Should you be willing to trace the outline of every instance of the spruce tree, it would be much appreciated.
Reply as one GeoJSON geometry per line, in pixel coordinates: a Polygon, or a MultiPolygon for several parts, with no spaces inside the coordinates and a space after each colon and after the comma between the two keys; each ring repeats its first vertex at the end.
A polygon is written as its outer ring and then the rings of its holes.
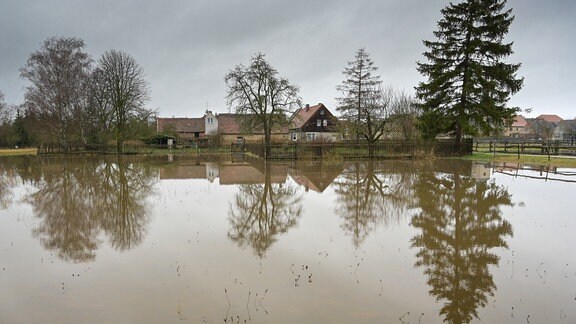
{"type": "Polygon", "coordinates": [[[379,75],[376,75],[377,68],[365,49],[361,48],[356,53],[354,61],[348,62],[348,67],[346,67],[342,73],[347,77],[337,89],[342,92],[343,97],[337,98],[339,105],[337,109],[341,114],[342,118],[347,121],[347,127],[352,134],[356,136],[356,140],[359,140],[360,136],[366,137],[366,127],[370,122],[375,109],[380,100],[381,92],[381,81],[379,75]]]}
{"type": "Polygon", "coordinates": [[[519,109],[506,106],[510,97],[521,89],[524,80],[516,75],[521,64],[508,64],[505,59],[512,54],[512,43],[505,43],[504,39],[514,18],[511,9],[505,10],[506,0],[466,0],[456,4],[452,3],[441,11],[443,17],[438,23],[438,30],[434,32],[437,41],[423,41],[428,50],[424,54],[428,62],[417,62],[417,70],[428,79],[416,86],[417,96],[422,102],[422,115],[421,124],[424,135],[432,138],[439,133],[454,133],[457,143],[461,143],[462,137],[468,135],[488,134],[505,126],[519,109]]]}

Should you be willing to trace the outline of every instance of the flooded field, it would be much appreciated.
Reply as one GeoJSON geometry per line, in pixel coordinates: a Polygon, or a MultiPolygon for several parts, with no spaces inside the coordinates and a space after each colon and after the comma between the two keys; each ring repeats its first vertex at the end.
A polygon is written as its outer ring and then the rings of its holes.
{"type": "Polygon", "coordinates": [[[16,157],[0,159],[0,323],[359,323],[576,323],[576,219],[575,215],[576,169],[523,168],[513,165],[489,166],[454,160],[265,164],[258,161],[200,161],[115,157],[16,157]]]}

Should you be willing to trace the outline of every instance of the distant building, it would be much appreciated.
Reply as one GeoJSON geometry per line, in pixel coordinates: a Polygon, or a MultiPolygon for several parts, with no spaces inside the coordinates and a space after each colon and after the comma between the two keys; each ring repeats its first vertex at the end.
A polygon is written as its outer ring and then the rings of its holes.
{"type": "MultiPolygon", "coordinates": [[[[211,111],[207,111],[202,118],[157,118],[157,132],[172,134],[177,136],[179,142],[197,142],[214,140],[223,145],[239,142],[262,142],[264,135],[262,129],[251,129],[244,127],[245,123],[251,116],[247,115],[225,113],[223,114],[215,114],[211,111]]],[[[288,139],[288,126],[284,127],[275,127],[272,131],[272,142],[286,142],[288,139]]]]}
{"type": "Polygon", "coordinates": [[[554,130],[553,136],[553,140],[565,141],[570,142],[571,146],[576,144],[576,119],[572,120],[564,120],[559,123],[554,130]]]}
{"type": "Polygon", "coordinates": [[[539,116],[534,119],[541,120],[551,123],[557,124],[563,121],[564,120],[560,117],[556,115],[550,114],[543,114],[539,116]]]}
{"type": "Polygon", "coordinates": [[[338,126],[339,121],[326,107],[324,104],[320,103],[313,106],[307,105],[304,107],[297,110],[292,117],[290,125],[290,140],[294,142],[298,141],[305,142],[312,142],[339,141],[341,137],[338,126]]]}
{"type": "Polygon", "coordinates": [[[530,130],[528,127],[528,123],[524,117],[520,115],[516,115],[513,122],[509,127],[504,130],[504,136],[506,137],[517,138],[526,138],[528,134],[529,136],[530,130]]]}

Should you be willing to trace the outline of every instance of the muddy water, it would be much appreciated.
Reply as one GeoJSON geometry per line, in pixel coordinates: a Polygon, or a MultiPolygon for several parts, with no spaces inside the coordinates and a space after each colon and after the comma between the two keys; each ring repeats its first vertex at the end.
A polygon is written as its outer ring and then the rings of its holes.
{"type": "Polygon", "coordinates": [[[71,158],[6,158],[0,160],[0,323],[161,323],[180,322],[203,323],[514,323],[576,323],[576,219],[572,205],[576,186],[576,170],[560,169],[555,170],[476,165],[468,161],[332,163],[264,164],[254,161],[179,161],[160,159],[79,157],[71,158]]]}

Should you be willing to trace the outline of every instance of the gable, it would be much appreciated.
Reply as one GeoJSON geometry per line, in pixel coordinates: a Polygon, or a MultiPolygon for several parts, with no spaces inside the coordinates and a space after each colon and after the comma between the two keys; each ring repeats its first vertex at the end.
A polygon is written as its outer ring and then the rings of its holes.
{"type": "Polygon", "coordinates": [[[335,120],[333,114],[321,103],[314,106],[306,106],[296,111],[292,118],[290,129],[299,129],[303,128],[306,124],[311,122],[315,124],[315,119],[328,119],[335,120]]]}

